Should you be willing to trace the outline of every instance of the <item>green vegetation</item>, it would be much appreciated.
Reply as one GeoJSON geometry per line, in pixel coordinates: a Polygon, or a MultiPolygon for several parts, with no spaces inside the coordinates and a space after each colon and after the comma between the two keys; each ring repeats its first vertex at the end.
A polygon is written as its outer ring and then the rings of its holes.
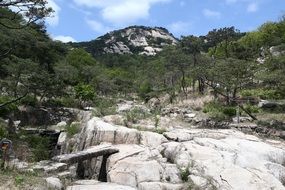
{"type": "Polygon", "coordinates": [[[67,126],[66,127],[67,136],[70,137],[71,137],[80,132],[80,123],[72,123],[71,125],[67,126]]]}
{"type": "Polygon", "coordinates": [[[148,113],[144,110],[140,108],[135,108],[131,110],[127,112],[126,112],[125,116],[126,118],[126,122],[130,122],[135,124],[139,122],[139,120],[141,120],[147,118],[151,116],[152,115],[148,113]]]}
{"type": "Polygon", "coordinates": [[[15,170],[11,170],[7,169],[6,170],[2,170],[0,174],[1,187],[5,188],[6,189],[33,189],[38,187],[43,187],[44,182],[45,182],[43,177],[42,177],[40,173],[34,172],[19,172],[15,170]]]}
{"type": "MultiPolygon", "coordinates": [[[[235,111],[239,98],[250,98],[254,100],[265,99],[285,99],[285,39],[284,35],[285,29],[285,16],[276,22],[266,22],[253,32],[243,33],[233,27],[214,29],[204,36],[182,36],[178,44],[174,46],[170,45],[165,48],[155,56],[107,54],[103,54],[94,50],[103,49],[105,44],[97,40],[89,42],[63,44],[52,40],[48,35],[42,22],[32,20],[29,24],[21,15],[15,14],[12,10],[0,7],[0,14],[5,15],[5,19],[0,18],[0,73],[0,116],[6,120],[17,111],[19,106],[72,107],[76,108],[95,107],[94,115],[99,116],[115,114],[115,104],[117,97],[126,98],[138,96],[142,100],[147,102],[152,98],[158,98],[168,94],[170,104],[179,99],[185,99],[193,95],[211,94],[215,97],[215,101],[208,104],[202,109],[213,118],[220,120],[229,119],[235,115],[235,111]]],[[[40,21],[53,11],[46,7],[47,0],[35,1],[30,0],[29,2],[36,2],[36,8],[43,8],[35,12],[29,10],[33,19],[37,17],[40,21]]],[[[126,115],[127,120],[135,123],[148,116],[138,110],[134,110],[126,115]]],[[[260,113],[255,105],[245,104],[245,109],[252,113],[260,113]]],[[[154,44],[167,42],[159,38],[151,41],[154,44]]],[[[116,38],[121,39],[121,34],[117,30],[114,34],[116,38]]],[[[111,38],[112,32],[102,37],[103,40],[111,38]]],[[[137,27],[137,30],[150,29],[146,27],[137,27]]],[[[160,120],[155,120],[157,126],[160,120]]],[[[74,129],[70,128],[72,134],[74,129]]]]}
{"type": "Polygon", "coordinates": [[[188,182],[188,176],[190,175],[189,168],[184,168],[186,169],[180,169],[180,172],[182,181],[187,182],[188,182]]]}
{"type": "Polygon", "coordinates": [[[32,157],[31,159],[36,162],[38,161],[45,160],[49,159],[51,154],[49,144],[50,143],[49,138],[36,135],[31,135],[23,134],[16,139],[18,139],[22,140],[24,142],[28,143],[29,147],[30,147],[32,155],[32,157]]]}
{"type": "Polygon", "coordinates": [[[214,101],[215,102],[210,102],[205,105],[203,109],[203,112],[208,114],[211,118],[217,120],[217,121],[221,121],[226,120],[236,115],[236,107],[229,106],[223,105],[221,103],[214,101]]]}

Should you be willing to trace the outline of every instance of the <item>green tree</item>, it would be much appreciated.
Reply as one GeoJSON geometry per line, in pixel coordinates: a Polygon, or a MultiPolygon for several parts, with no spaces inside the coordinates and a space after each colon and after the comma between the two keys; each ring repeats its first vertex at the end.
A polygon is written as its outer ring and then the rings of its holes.
{"type": "Polygon", "coordinates": [[[78,84],[75,88],[76,98],[80,100],[81,104],[82,107],[83,105],[83,103],[89,102],[94,100],[94,99],[96,95],[95,91],[93,87],[87,84],[78,84]]]}
{"type": "Polygon", "coordinates": [[[239,91],[247,87],[252,84],[254,75],[256,70],[255,62],[231,58],[226,59],[220,59],[216,60],[214,64],[209,68],[208,72],[207,81],[212,83],[208,83],[213,89],[221,95],[226,98],[227,104],[234,104],[236,100],[239,91]]]}
{"type": "Polygon", "coordinates": [[[30,23],[34,23],[39,21],[43,21],[44,18],[51,15],[50,14],[54,11],[49,7],[47,5],[48,1],[46,0],[1,0],[0,3],[1,14],[0,21],[0,25],[10,29],[17,29],[22,28],[30,24],[30,23]],[[22,17],[26,18],[25,19],[24,22],[19,23],[14,21],[22,17]],[[9,10],[13,10],[13,14],[11,14],[9,10]]]}

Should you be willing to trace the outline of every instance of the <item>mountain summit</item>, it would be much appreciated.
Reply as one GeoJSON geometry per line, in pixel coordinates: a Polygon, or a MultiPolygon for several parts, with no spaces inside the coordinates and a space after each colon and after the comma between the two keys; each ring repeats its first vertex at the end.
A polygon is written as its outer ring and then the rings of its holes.
{"type": "Polygon", "coordinates": [[[151,55],[156,55],[156,53],[161,51],[164,47],[170,45],[174,45],[178,42],[176,38],[166,29],[161,27],[154,27],[136,26],[132,26],[124,29],[112,31],[94,40],[87,42],[74,43],[74,47],[81,47],[85,49],[94,55],[107,54],[107,53],[128,54],[151,55]]]}

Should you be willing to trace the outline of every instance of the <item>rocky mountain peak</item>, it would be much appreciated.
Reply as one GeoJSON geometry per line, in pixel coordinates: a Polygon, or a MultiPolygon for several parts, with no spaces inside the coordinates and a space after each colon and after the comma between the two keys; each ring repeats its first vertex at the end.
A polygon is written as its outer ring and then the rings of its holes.
{"type": "Polygon", "coordinates": [[[151,55],[155,55],[162,50],[165,46],[169,45],[173,45],[177,44],[177,40],[167,29],[159,27],[132,26],[122,29],[113,31],[101,36],[94,40],[89,42],[85,42],[77,43],[82,47],[83,47],[94,55],[101,54],[111,53],[124,54],[128,54],[151,55]]]}

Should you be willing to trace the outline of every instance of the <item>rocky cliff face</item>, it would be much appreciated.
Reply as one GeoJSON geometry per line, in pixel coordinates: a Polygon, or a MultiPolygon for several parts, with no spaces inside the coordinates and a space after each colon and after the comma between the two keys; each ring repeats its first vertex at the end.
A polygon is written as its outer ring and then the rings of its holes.
{"type": "Polygon", "coordinates": [[[94,55],[110,53],[125,54],[154,55],[162,50],[162,48],[168,45],[174,45],[177,43],[177,39],[170,33],[169,33],[167,29],[159,27],[153,27],[155,28],[150,27],[138,26],[132,26],[127,28],[110,32],[92,41],[88,42],[83,42],[74,44],[75,47],[82,47],[94,55]]]}

